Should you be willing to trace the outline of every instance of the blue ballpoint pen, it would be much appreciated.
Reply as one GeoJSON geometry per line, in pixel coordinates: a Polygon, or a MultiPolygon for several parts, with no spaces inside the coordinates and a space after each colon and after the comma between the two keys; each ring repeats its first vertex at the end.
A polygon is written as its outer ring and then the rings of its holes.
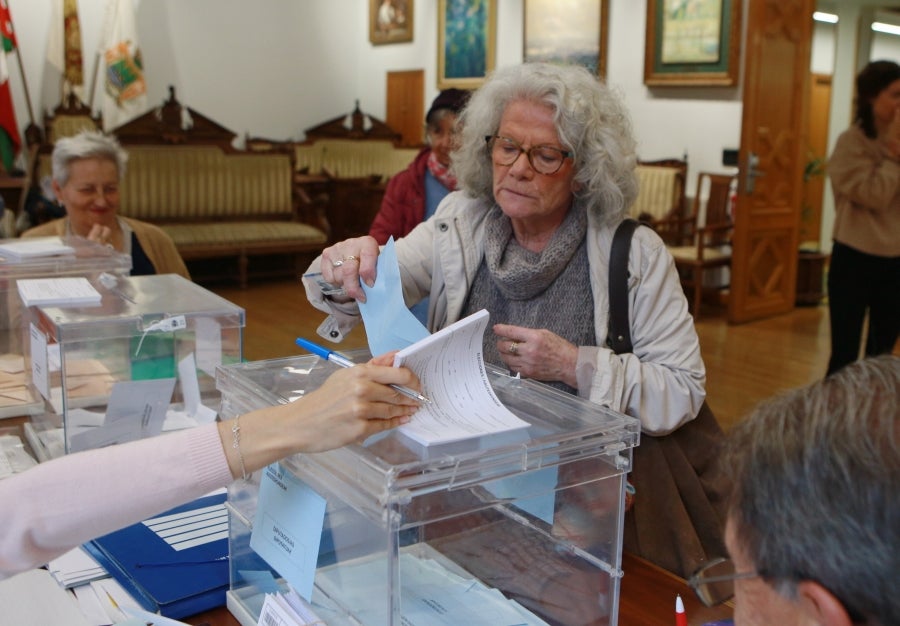
{"type": "MultiPolygon", "coordinates": [[[[322,358],[332,362],[342,367],[351,367],[357,364],[344,356],[336,352],[312,342],[304,338],[296,338],[296,345],[322,358]]],[[[431,403],[430,399],[415,390],[399,385],[393,384],[389,384],[389,386],[405,396],[424,403],[431,403]]]]}

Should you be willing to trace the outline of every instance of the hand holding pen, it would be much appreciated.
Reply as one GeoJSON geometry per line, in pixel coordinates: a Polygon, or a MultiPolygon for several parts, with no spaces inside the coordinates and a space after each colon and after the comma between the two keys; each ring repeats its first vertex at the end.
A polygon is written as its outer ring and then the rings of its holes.
{"type": "MultiPolygon", "coordinates": [[[[300,347],[308,351],[341,367],[352,367],[357,364],[343,355],[303,338],[296,338],[296,344],[300,347]]],[[[394,384],[387,385],[408,398],[424,403],[429,403],[432,401],[422,394],[410,388],[394,384]]]]}

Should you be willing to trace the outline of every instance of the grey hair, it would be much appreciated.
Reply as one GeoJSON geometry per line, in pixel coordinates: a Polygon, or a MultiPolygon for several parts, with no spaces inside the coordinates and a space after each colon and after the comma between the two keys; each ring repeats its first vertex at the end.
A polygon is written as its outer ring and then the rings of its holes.
{"type": "Polygon", "coordinates": [[[73,136],[58,139],[55,143],[52,155],[52,179],[60,186],[65,185],[69,179],[71,163],[75,161],[88,158],[97,158],[112,161],[116,166],[120,182],[125,175],[128,155],[116,138],[97,131],[85,130],[73,136]]]}
{"type": "Polygon", "coordinates": [[[630,118],[619,96],[583,67],[554,65],[541,63],[527,63],[496,70],[471,97],[460,117],[461,136],[459,147],[450,157],[460,186],[469,196],[493,200],[492,162],[484,138],[497,133],[504,110],[510,102],[523,100],[536,102],[552,108],[559,138],[564,148],[574,153],[576,200],[603,219],[613,222],[620,220],[637,195],[638,185],[635,172],[636,148],[630,118]]]}
{"type": "Polygon", "coordinates": [[[799,581],[812,580],[824,586],[851,612],[868,619],[867,624],[900,624],[900,599],[896,587],[900,561],[900,357],[884,356],[855,362],[826,379],[763,403],[746,419],[732,429],[722,458],[735,483],[728,510],[736,541],[764,579],[785,597],[795,598],[799,581]]]}

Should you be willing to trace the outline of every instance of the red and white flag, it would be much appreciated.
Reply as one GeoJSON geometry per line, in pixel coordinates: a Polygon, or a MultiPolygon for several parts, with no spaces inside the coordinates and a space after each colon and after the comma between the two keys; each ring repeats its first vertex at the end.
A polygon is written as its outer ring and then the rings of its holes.
{"type": "Polygon", "coordinates": [[[0,56],[0,162],[8,173],[13,167],[16,155],[22,146],[11,95],[9,63],[7,55],[15,49],[17,45],[10,14],[6,0],[0,0],[0,56]]]}
{"type": "Polygon", "coordinates": [[[108,131],[132,119],[145,112],[147,108],[146,85],[144,77],[142,57],[137,38],[133,0],[109,0],[99,48],[103,57],[102,61],[105,75],[102,110],[104,130],[108,131]]]}

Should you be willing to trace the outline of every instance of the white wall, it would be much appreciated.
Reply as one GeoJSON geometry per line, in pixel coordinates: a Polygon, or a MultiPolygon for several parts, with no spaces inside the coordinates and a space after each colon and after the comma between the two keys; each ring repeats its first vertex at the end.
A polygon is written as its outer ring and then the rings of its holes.
{"type": "MultiPolygon", "coordinates": [[[[386,71],[425,69],[427,104],[437,93],[437,3],[432,0],[417,0],[414,9],[414,42],[375,46],[368,42],[368,1],[360,0],[133,0],[147,79],[149,105],[158,107],[168,96],[168,85],[175,86],[178,100],[238,133],[278,138],[302,139],[304,129],[352,110],[357,98],[363,111],[384,119],[386,71]]],[[[646,88],[643,83],[645,0],[611,0],[608,81],[621,91],[632,111],[642,159],[688,156],[692,170],[721,170],[721,149],[739,144],[741,107],[739,88],[646,88]]],[[[60,103],[59,77],[45,62],[51,0],[10,0],[37,124],[41,126],[42,114],[60,103]]],[[[521,63],[523,46],[523,0],[498,0],[497,66],[521,63]]],[[[106,0],[79,0],[86,80],[90,81],[106,0]]],[[[19,125],[24,128],[29,121],[20,78],[15,70],[12,86],[19,125]]]]}

